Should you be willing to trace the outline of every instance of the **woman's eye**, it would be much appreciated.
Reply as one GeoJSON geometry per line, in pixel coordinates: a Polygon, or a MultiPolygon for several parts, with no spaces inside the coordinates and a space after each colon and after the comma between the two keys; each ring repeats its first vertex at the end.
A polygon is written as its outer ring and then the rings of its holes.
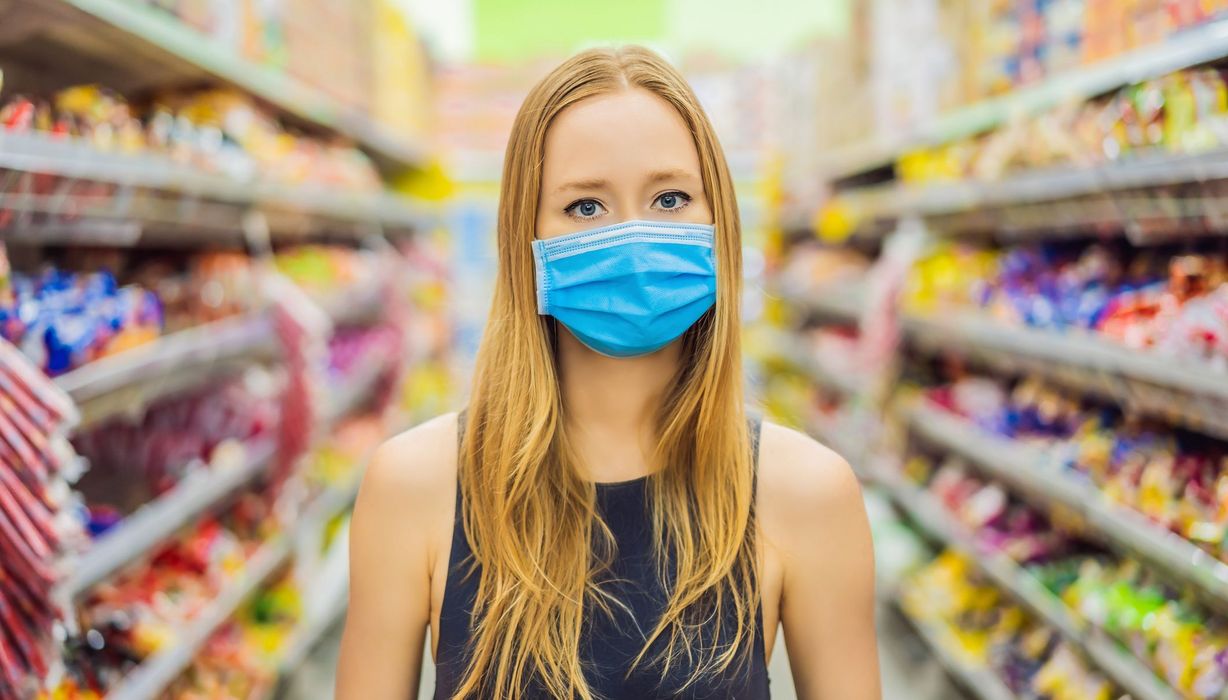
{"type": "Polygon", "coordinates": [[[659,205],[659,208],[668,211],[674,211],[682,209],[689,204],[691,198],[683,192],[667,192],[658,196],[655,203],[659,205]]]}
{"type": "Polygon", "coordinates": [[[568,206],[564,212],[573,218],[584,219],[589,219],[597,217],[600,213],[604,211],[604,207],[595,200],[588,199],[584,200],[580,200],[568,206]]]}

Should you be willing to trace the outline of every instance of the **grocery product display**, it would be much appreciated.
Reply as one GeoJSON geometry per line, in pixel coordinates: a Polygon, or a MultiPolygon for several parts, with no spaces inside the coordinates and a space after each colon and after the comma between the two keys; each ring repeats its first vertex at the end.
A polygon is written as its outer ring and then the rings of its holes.
{"type": "MultiPolygon", "coordinates": [[[[208,79],[123,91],[130,81],[111,73],[91,82],[64,80],[30,81],[30,71],[46,71],[45,63],[32,70],[21,55],[8,56],[0,41],[0,175],[0,224],[13,231],[13,236],[39,243],[62,242],[129,246],[138,241],[211,246],[262,246],[264,237],[318,238],[324,236],[362,238],[377,226],[404,234],[427,226],[428,210],[397,191],[382,178],[421,165],[421,155],[408,155],[397,138],[372,137],[376,143],[312,123],[328,112],[322,105],[287,108],[278,98],[311,93],[306,88],[267,92],[269,81],[257,81],[254,92],[244,92],[241,78],[228,87],[208,79]],[[6,63],[17,80],[5,80],[6,63]]],[[[157,10],[139,10],[137,4],[102,0],[105,12],[138,18],[157,10]]],[[[373,0],[331,10],[331,29],[358,8],[378,4],[373,0]]],[[[413,120],[422,106],[407,105],[398,100],[403,118],[413,120]]],[[[369,62],[394,61],[399,52],[389,49],[386,57],[368,56],[369,62]]],[[[345,109],[349,122],[370,120],[350,113],[361,105],[345,109]]],[[[334,34],[319,44],[336,47],[340,39],[334,34]]],[[[400,88],[399,79],[390,76],[384,89],[400,88]]],[[[237,69],[236,78],[260,71],[237,69]]],[[[362,101],[363,112],[374,107],[368,99],[362,101]]],[[[200,60],[190,53],[175,60],[200,60]]],[[[210,44],[208,52],[224,49],[210,44]]]]}
{"type": "Polygon", "coordinates": [[[90,532],[98,536],[114,526],[123,513],[174,488],[191,470],[218,463],[242,461],[233,451],[247,449],[242,446],[270,441],[279,420],[279,407],[276,397],[277,383],[263,371],[253,369],[247,377],[235,378],[197,390],[164,398],[148,406],[141,421],[117,417],[78,432],[71,440],[78,454],[89,461],[90,468],[76,485],[90,509],[90,532]]]}
{"type": "Polygon", "coordinates": [[[1009,394],[998,384],[978,379],[934,390],[929,399],[936,405],[975,421],[978,426],[1013,440],[1025,442],[1059,455],[1060,465],[1077,479],[1091,482],[1112,501],[1127,506],[1202,547],[1218,558],[1223,558],[1224,525],[1223,502],[1225,483],[1223,443],[1168,428],[1155,422],[1124,417],[1102,407],[1080,403],[1035,380],[1020,382],[1009,394]],[[970,415],[960,398],[968,394],[976,395],[977,411],[970,415]]]}
{"type": "Polygon", "coordinates": [[[161,336],[258,310],[256,275],[246,254],[214,251],[186,257],[130,250],[92,248],[66,251],[47,256],[37,271],[12,271],[5,276],[0,309],[0,336],[17,346],[49,376],[59,376],[96,360],[152,342],[161,336]]]}
{"type": "Polygon", "coordinates": [[[161,306],[155,294],[138,287],[119,288],[114,277],[104,272],[81,276],[52,269],[38,278],[16,277],[12,278],[11,303],[6,311],[5,339],[18,345],[50,375],[61,374],[98,358],[151,340],[161,334],[164,323],[161,306]]]}
{"type": "Polygon", "coordinates": [[[348,585],[345,529],[365,465],[380,442],[433,412],[452,409],[447,233],[399,183],[427,158],[417,146],[430,108],[419,38],[386,2],[63,2],[6,5],[2,24],[15,30],[0,40],[0,533],[0,628],[0,698],[270,698],[344,612],[348,585]]]}
{"type": "Polygon", "coordinates": [[[291,576],[285,575],[255,593],[230,622],[213,636],[189,669],[167,692],[173,696],[187,698],[232,697],[253,697],[271,694],[276,686],[279,656],[291,642],[295,631],[302,619],[302,597],[291,576]]]}
{"type": "MultiPolygon", "coordinates": [[[[880,599],[903,614],[950,678],[973,698],[1219,698],[1228,690],[1225,662],[1225,474],[1228,437],[1225,421],[1225,227],[1217,214],[1222,198],[1225,99],[1223,9],[1212,3],[1007,2],[993,3],[853,3],[870,45],[829,44],[810,56],[864,52],[870,61],[853,63],[876,98],[836,112],[860,123],[860,147],[829,119],[815,123],[846,135],[841,144],[821,137],[818,152],[789,154],[800,162],[784,169],[768,278],[774,307],[750,343],[768,411],[816,436],[848,459],[869,492],[880,494],[931,546],[923,561],[893,542],[880,553],[880,599]]],[[[819,76],[816,105],[831,97],[842,78],[819,76]]]]}
{"type": "Polygon", "coordinates": [[[341,4],[324,0],[278,0],[247,4],[214,0],[209,2],[150,0],[144,3],[163,16],[175,19],[184,26],[211,38],[220,46],[253,64],[273,69],[320,90],[334,103],[342,107],[372,111],[380,86],[375,76],[379,64],[368,48],[372,37],[379,35],[379,22],[386,3],[370,1],[341,4]]]}
{"type": "Polygon", "coordinates": [[[928,490],[974,537],[979,550],[1000,552],[1026,568],[1016,576],[1036,579],[1068,609],[1059,615],[1073,614],[1117,641],[1185,697],[1217,697],[1224,691],[1226,680],[1222,663],[1222,619],[1219,614],[1180,595],[1179,590],[1134,560],[1119,560],[1072,535],[1021,503],[1012,501],[1002,485],[984,482],[954,458],[936,468],[924,457],[913,457],[906,468],[910,475],[930,473],[928,490]]]}
{"type": "MultiPolygon", "coordinates": [[[[20,698],[38,687],[64,698],[213,695],[220,686],[270,693],[283,669],[268,659],[238,666],[217,660],[245,652],[243,604],[275,570],[340,561],[336,524],[353,501],[365,461],[380,441],[450,395],[446,370],[446,322],[439,301],[417,322],[436,335],[408,342],[417,297],[445,293],[430,273],[405,283],[392,274],[401,269],[447,269],[424,243],[412,261],[390,246],[380,252],[321,246],[284,248],[265,261],[213,255],[94,255],[107,269],[83,274],[49,266],[39,277],[21,269],[10,274],[12,301],[4,378],[3,442],[13,469],[6,481],[6,549],[25,565],[12,570],[5,596],[11,624],[3,661],[7,695],[20,698]],[[269,307],[278,319],[280,356],[200,374],[197,382],[150,394],[148,400],[82,425],[72,398],[51,381],[57,370],[92,370],[94,365],[150,356],[148,348],[183,331],[170,326],[193,326],[269,307]],[[55,324],[96,334],[67,365],[51,362],[55,324]],[[146,337],[119,347],[115,339],[139,329],[140,314],[124,306],[116,291],[130,292],[156,314],[146,337]],[[128,277],[142,282],[121,288],[115,280],[128,277]],[[111,297],[118,312],[98,302],[111,297]]],[[[324,610],[290,626],[300,657],[340,613],[344,594],[335,574],[324,610]]],[[[48,251],[44,265],[73,266],[71,251],[48,251]]],[[[298,581],[313,581],[319,574],[299,573],[298,581]]]]}
{"type": "Polygon", "coordinates": [[[85,540],[85,531],[71,515],[75,505],[66,485],[78,471],[72,449],[65,443],[65,433],[77,419],[72,402],[12,346],[0,340],[0,369],[3,412],[0,421],[0,457],[0,545],[4,552],[3,592],[0,602],[4,633],[0,639],[0,692],[13,697],[29,678],[45,676],[54,664],[57,651],[51,632],[60,616],[49,590],[62,578],[56,564],[61,556],[85,540]]]}
{"type": "Polygon", "coordinates": [[[1209,371],[1224,371],[1228,309],[1224,302],[1228,290],[1223,253],[1218,246],[1209,246],[1205,253],[1188,247],[1178,251],[1162,248],[1137,249],[1101,244],[1051,244],[990,250],[953,246],[938,250],[918,262],[903,303],[923,314],[951,308],[978,309],[996,322],[1062,332],[1088,331],[1130,348],[1178,360],[1195,362],[1209,371]]]}
{"type": "Polygon", "coordinates": [[[1097,166],[1110,162],[1163,154],[1198,154],[1224,148],[1228,100],[1223,73],[1217,69],[1188,69],[1125,87],[1108,96],[1091,99],[1078,105],[1057,107],[1014,124],[1002,126],[986,134],[931,149],[924,149],[906,154],[900,160],[900,180],[919,184],[947,180],[972,179],[991,180],[1030,169],[1060,166],[1097,166]]]}
{"type": "Polygon", "coordinates": [[[305,184],[356,191],[379,190],[380,182],[374,166],[361,151],[290,132],[250,97],[234,91],[217,89],[159,95],[147,105],[137,107],[102,86],[88,85],[65,89],[47,97],[14,95],[0,104],[0,123],[7,134],[36,134],[53,139],[72,139],[103,152],[158,155],[192,167],[242,180],[264,180],[286,184],[305,184]]]}
{"type": "Polygon", "coordinates": [[[945,552],[911,575],[901,601],[902,608],[920,624],[937,626],[945,640],[966,663],[992,669],[999,697],[1046,697],[1085,700],[1105,700],[1121,696],[1113,684],[1092,668],[1051,629],[1002,596],[1000,590],[979,580],[975,569],[965,557],[951,552],[945,552]]]}
{"type": "Polygon", "coordinates": [[[261,520],[269,515],[240,502],[220,520],[201,520],[192,530],[153,555],[147,564],[95,588],[82,602],[80,624],[85,640],[79,660],[73,664],[75,674],[79,674],[78,691],[104,693],[119,685],[132,669],[175,643],[176,636],[186,623],[200,616],[225,588],[228,582],[240,575],[259,546],[261,520]]]}
{"type": "Polygon", "coordinates": [[[262,0],[258,2],[234,2],[230,0],[103,0],[39,2],[20,0],[8,23],[15,30],[0,40],[0,50],[10,58],[11,78],[23,94],[48,84],[61,87],[77,82],[111,82],[123,91],[136,90],[144,97],[165,88],[201,85],[234,87],[297,127],[359,146],[388,170],[420,166],[426,159],[430,66],[416,28],[397,3],[386,0],[357,0],[341,3],[325,0],[262,0]],[[30,53],[24,43],[39,40],[47,51],[30,53]]]}

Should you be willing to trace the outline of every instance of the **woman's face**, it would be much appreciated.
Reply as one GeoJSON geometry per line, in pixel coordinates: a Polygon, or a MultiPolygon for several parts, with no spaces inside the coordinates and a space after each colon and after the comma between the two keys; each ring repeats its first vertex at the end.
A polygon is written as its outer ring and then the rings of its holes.
{"type": "Polygon", "coordinates": [[[669,103],[647,90],[634,88],[587,98],[560,111],[546,134],[542,187],[537,220],[537,236],[544,239],[633,219],[641,219],[709,224],[714,220],[702,184],[698,154],[685,121],[669,103]]]}

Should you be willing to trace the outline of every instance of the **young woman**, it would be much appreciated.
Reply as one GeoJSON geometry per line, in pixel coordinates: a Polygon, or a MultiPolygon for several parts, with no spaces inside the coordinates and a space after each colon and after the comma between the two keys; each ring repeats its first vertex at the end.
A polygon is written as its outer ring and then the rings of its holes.
{"type": "Polygon", "coordinates": [[[351,528],[351,591],[337,684],[340,700],[397,700],[415,696],[426,629],[431,629],[439,698],[769,698],[766,665],[782,623],[798,696],[803,699],[868,700],[879,696],[874,624],[872,547],[857,483],[843,459],[801,434],[749,418],[744,411],[740,346],[741,240],[733,183],[713,129],[683,77],[655,53],[634,47],[582,52],[559,66],[531,91],[515,120],[505,158],[497,230],[499,265],[492,308],[466,412],[434,420],[391,440],[379,450],[361,489],[351,528]]]}

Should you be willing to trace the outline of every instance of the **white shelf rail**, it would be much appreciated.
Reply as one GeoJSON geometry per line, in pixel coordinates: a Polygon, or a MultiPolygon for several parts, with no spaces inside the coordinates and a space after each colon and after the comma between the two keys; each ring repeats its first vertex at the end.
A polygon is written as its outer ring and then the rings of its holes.
{"type": "MultiPolygon", "coordinates": [[[[161,155],[102,151],[85,142],[74,139],[59,139],[36,133],[0,133],[0,169],[60,176],[66,179],[105,183],[121,187],[144,188],[212,202],[212,209],[220,211],[221,221],[239,221],[247,207],[254,207],[305,215],[346,223],[379,225],[391,228],[420,229],[430,224],[433,215],[421,203],[389,192],[371,193],[347,192],[320,185],[288,185],[208,171],[180,163],[161,155]]],[[[55,203],[67,200],[65,195],[37,196],[20,192],[5,194],[6,205],[14,208],[54,214],[55,203]]],[[[185,212],[183,202],[167,201],[164,206],[120,211],[125,216],[142,216],[157,224],[168,224],[185,212]]],[[[195,204],[198,210],[209,205],[195,204]]]]}
{"type": "Polygon", "coordinates": [[[792,366],[820,386],[834,391],[847,398],[867,394],[868,388],[860,375],[851,373],[834,371],[826,366],[795,336],[779,332],[770,340],[778,359],[792,366]]]}
{"type": "Polygon", "coordinates": [[[382,312],[385,299],[384,292],[387,287],[387,279],[376,276],[371,279],[355,283],[349,288],[320,301],[321,308],[335,325],[355,325],[364,324],[378,318],[382,312]]]}
{"type": "Polygon", "coordinates": [[[1061,332],[999,323],[977,312],[949,311],[923,316],[915,314],[903,316],[903,329],[914,345],[928,352],[942,352],[956,348],[1006,372],[1044,377],[1054,382],[1116,402],[1125,407],[1178,422],[1189,428],[1228,439],[1228,374],[1198,361],[1167,357],[1159,353],[1134,349],[1077,329],[1061,332]]]}
{"type": "Polygon", "coordinates": [[[1220,194],[1228,174],[1228,152],[1221,150],[1201,154],[1151,153],[1127,156],[1120,161],[1093,166],[1063,165],[1022,172],[996,181],[966,180],[919,185],[899,183],[867,187],[840,196],[842,204],[858,214],[854,237],[881,236],[901,219],[914,216],[929,219],[931,230],[940,235],[991,234],[1003,240],[1046,240],[1113,229],[1138,242],[1169,240],[1183,231],[1193,235],[1213,235],[1221,230],[1228,212],[1220,194]]]}
{"type": "Polygon", "coordinates": [[[159,397],[197,385],[214,377],[218,371],[231,370],[233,366],[274,359],[280,351],[269,313],[257,312],[213,322],[167,335],[129,350],[97,360],[56,378],[55,383],[68,394],[81,409],[83,424],[95,422],[116,414],[127,412],[159,397]]]}
{"type": "Polygon", "coordinates": [[[904,325],[912,336],[926,334],[934,338],[943,337],[979,347],[1010,351],[1048,362],[1055,362],[1144,380],[1194,394],[1203,394],[1228,399],[1228,373],[1220,372],[1194,361],[1178,360],[1150,351],[1134,349],[1077,329],[1059,333],[997,323],[975,313],[947,312],[935,317],[909,317],[904,325]]]}
{"type": "Polygon", "coordinates": [[[844,285],[837,287],[824,289],[814,294],[784,287],[774,287],[767,290],[768,296],[782,299],[787,303],[811,315],[842,323],[855,324],[859,323],[863,315],[866,303],[866,291],[863,285],[844,285]]]}
{"type": "MultiPolygon", "coordinates": [[[[1000,323],[977,311],[945,310],[928,314],[906,313],[901,318],[902,331],[914,346],[926,352],[939,353],[957,350],[1008,374],[1040,376],[1061,385],[1118,403],[1125,408],[1166,419],[1206,434],[1228,439],[1228,373],[1195,360],[1171,358],[1156,352],[1134,349],[1077,328],[1064,332],[1000,323]]],[[[781,294],[786,302],[804,312],[852,323],[862,315],[861,299],[854,294],[827,292],[816,294],[781,294]]]]}
{"type": "Polygon", "coordinates": [[[279,676],[287,680],[304,662],[312,650],[345,614],[348,604],[348,590],[341,590],[330,595],[321,612],[293,634],[285,649],[283,657],[279,664],[279,676]]]}
{"type": "Polygon", "coordinates": [[[385,351],[369,351],[352,371],[329,396],[323,403],[323,419],[326,425],[333,425],[360,408],[376,389],[378,380],[385,376],[386,370],[390,367],[391,359],[385,351]]]}

